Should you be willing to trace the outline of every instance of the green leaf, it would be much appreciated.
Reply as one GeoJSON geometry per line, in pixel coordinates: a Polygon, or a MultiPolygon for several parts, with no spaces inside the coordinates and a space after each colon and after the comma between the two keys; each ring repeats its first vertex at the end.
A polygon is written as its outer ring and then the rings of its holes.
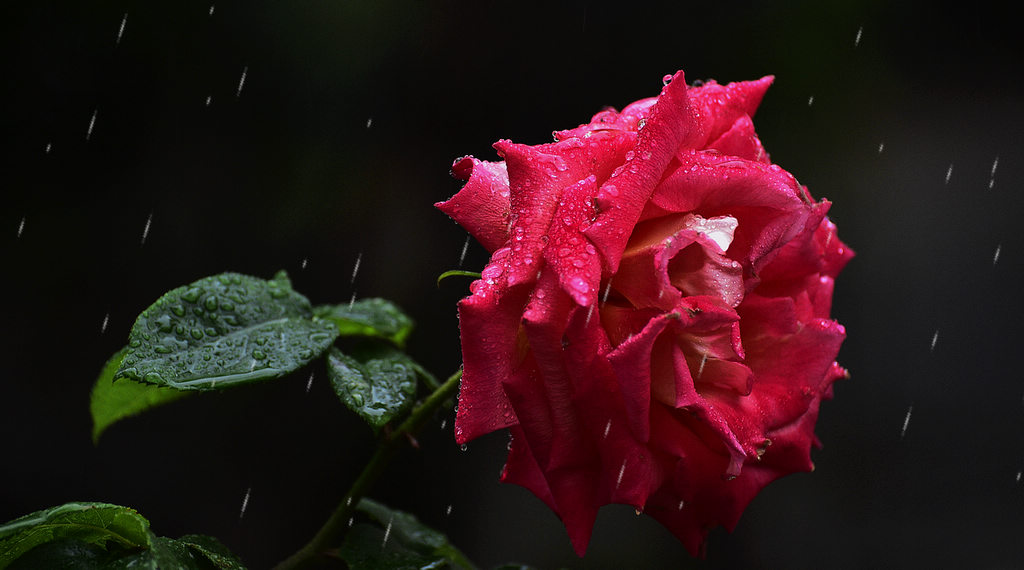
{"type": "Polygon", "coordinates": [[[442,281],[448,277],[457,276],[471,277],[475,279],[479,279],[483,276],[478,272],[467,271],[463,270],[450,270],[445,272],[438,276],[437,282],[438,287],[442,281]]]}
{"type": "MultiPolygon", "coordinates": [[[[33,548],[12,562],[6,568],[10,570],[31,570],[49,568],[59,568],[63,570],[92,570],[102,567],[107,564],[111,555],[101,547],[75,539],[64,538],[41,544],[33,548]]],[[[5,566],[0,562],[0,569],[5,566]]]]}
{"type": "Polygon", "coordinates": [[[400,348],[404,346],[405,340],[414,328],[414,322],[399,307],[387,300],[378,298],[367,298],[349,304],[320,306],[315,309],[316,316],[333,321],[338,328],[341,336],[366,336],[386,339],[400,348]]]}
{"type": "Polygon", "coordinates": [[[417,388],[417,365],[405,354],[395,349],[378,344],[372,347],[360,346],[354,356],[347,355],[335,347],[329,351],[327,361],[328,375],[336,393],[345,405],[368,422],[375,431],[394,418],[408,410],[414,402],[417,388]]]}
{"type": "Polygon", "coordinates": [[[226,273],[206,278],[168,292],[140,315],[131,331],[128,350],[115,377],[168,386],[181,390],[212,390],[260,380],[281,377],[302,367],[324,352],[339,334],[332,321],[315,318],[308,300],[292,289],[286,274],[282,271],[269,281],[234,273],[226,273]]]}
{"type": "Polygon", "coordinates": [[[153,540],[148,521],[132,509],[104,503],[69,503],[64,505],[36,512],[11,521],[0,527],[0,568],[4,568],[19,557],[40,544],[62,539],[73,539],[88,545],[93,545],[107,549],[108,545],[144,549],[150,548],[153,540]]]}
{"type": "Polygon", "coordinates": [[[90,400],[90,410],[93,422],[93,430],[92,435],[94,444],[98,443],[101,434],[112,424],[124,418],[138,414],[153,407],[179,399],[189,393],[164,387],[123,379],[116,381],[112,380],[127,350],[124,348],[109,359],[102,370],[93,388],[90,400]]]}
{"type": "Polygon", "coordinates": [[[473,564],[456,548],[450,543],[445,535],[421,523],[411,514],[391,509],[364,497],[357,506],[358,510],[368,515],[377,525],[361,523],[354,526],[347,534],[339,554],[352,570],[421,569],[428,568],[474,569],[473,564]]]}
{"type": "Polygon", "coordinates": [[[244,566],[239,558],[233,554],[230,550],[215,538],[203,535],[184,535],[176,541],[187,546],[196,553],[200,555],[210,562],[217,568],[232,570],[244,570],[244,566]]]}
{"type": "Polygon", "coordinates": [[[0,527],[0,568],[20,569],[59,568],[71,570],[121,570],[134,569],[157,570],[246,570],[240,560],[214,538],[198,535],[186,535],[177,540],[153,535],[145,518],[129,508],[101,503],[70,503],[22,517],[0,527]]]}

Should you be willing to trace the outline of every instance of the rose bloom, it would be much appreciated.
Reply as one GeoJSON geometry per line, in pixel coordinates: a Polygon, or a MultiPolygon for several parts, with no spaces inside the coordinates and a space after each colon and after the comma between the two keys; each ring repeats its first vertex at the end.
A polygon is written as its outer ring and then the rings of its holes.
{"type": "Polygon", "coordinates": [[[814,200],[790,173],[771,163],[750,121],[772,79],[688,87],[681,71],[669,77],[659,96],[634,102],[621,111],[602,110],[587,124],[554,134],[556,142],[533,146],[502,140],[493,146],[503,161],[489,162],[466,156],[453,163],[452,175],[467,182],[459,193],[437,206],[471,233],[493,256],[459,307],[464,369],[454,432],[459,444],[506,427],[513,437],[501,480],[526,487],[558,513],[578,554],[584,555],[599,507],[611,503],[629,504],[660,521],[694,554],[701,553],[708,531],[718,524],[732,530],[748,502],[768,483],[786,474],[813,470],[810,453],[820,402],[831,395],[832,382],[847,374],[835,361],[846,331],[829,317],[834,279],[853,254],[826,216],[830,202],[814,200]]]}

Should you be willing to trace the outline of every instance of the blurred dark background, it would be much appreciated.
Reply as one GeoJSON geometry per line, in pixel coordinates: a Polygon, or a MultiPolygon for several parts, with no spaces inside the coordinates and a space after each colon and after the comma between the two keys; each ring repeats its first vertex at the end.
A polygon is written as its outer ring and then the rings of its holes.
{"type": "MultiPolygon", "coordinates": [[[[1009,4],[908,2],[524,3],[423,0],[244,2],[7,2],[1,12],[3,158],[0,230],[4,326],[0,343],[0,521],[71,500],[101,500],[136,507],[162,536],[202,533],[218,536],[253,568],[267,568],[303,544],[324,520],[372,451],[372,433],[332,395],[322,365],[301,372],[282,380],[179,402],[113,426],[95,448],[90,441],[89,392],[103,361],[123,345],[136,315],[166,290],[227,269],[268,278],[283,267],[314,304],[378,295],[399,302],[418,322],[409,351],[438,376],[460,365],[455,302],[467,292],[465,280],[433,285],[437,274],[458,266],[466,234],[431,205],[459,190],[447,167],[464,153],[494,160],[491,143],[502,137],[537,145],[602,109],[659,93],[662,76],[684,68],[688,79],[730,81],[777,76],[754,122],[774,161],[791,171],[819,197],[829,197],[841,237],[859,253],[838,282],[833,313],[850,334],[839,359],[853,374],[823,407],[816,431],[826,447],[814,453],[817,472],[791,476],[768,487],[751,505],[734,533],[713,532],[706,561],[693,560],[666,530],[622,505],[602,509],[586,558],[576,558],[559,520],[525,489],[498,484],[508,436],[494,433],[458,451],[449,410],[389,470],[372,495],[441,529],[482,568],[513,560],[545,568],[705,568],[1024,567],[1024,379],[1020,371],[1024,131],[1021,35],[1009,4]]],[[[470,242],[463,267],[482,268],[487,252],[470,242]]]]}

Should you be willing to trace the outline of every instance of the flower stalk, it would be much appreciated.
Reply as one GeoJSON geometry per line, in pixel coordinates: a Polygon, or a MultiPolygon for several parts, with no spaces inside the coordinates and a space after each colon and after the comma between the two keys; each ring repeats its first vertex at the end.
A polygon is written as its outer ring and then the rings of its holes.
{"type": "Polygon", "coordinates": [[[383,472],[390,461],[403,445],[403,441],[419,432],[437,408],[450,399],[456,391],[463,373],[461,368],[434,390],[410,415],[397,429],[383,435],[376,451],[329,518],[308,543],[276,566],[274,570],[290,570],[306,567],[331,550],[339,547],[349,526],[348,521],[352,518],[357,504],[367,494],[383,472]]]}

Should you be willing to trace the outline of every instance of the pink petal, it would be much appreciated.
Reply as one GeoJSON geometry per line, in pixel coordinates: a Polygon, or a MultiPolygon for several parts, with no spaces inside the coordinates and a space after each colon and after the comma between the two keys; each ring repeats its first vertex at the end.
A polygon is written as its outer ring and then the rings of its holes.
{"type": "Polygon", "coordinates": [[[508,239],[508,220],[510,207],[508,174],[504,162],[485,162],[469,156],[457,159],[452,168],[453,176],[468,181],[461,190],[449,200],[434,205],[452,218],[467,231],[491,253],[503,245],[508,239]]]}
{"type": "Polygon", "coordinates": [[[706,218],[731,215],[739,221],[729,253],[729,257],[742,262],[756,274],[771,253],[790,240],[803,229],[809,209],[801,200],[799,186],[791,175],[779,167],[701,151],[681,153],[678,157],[680,166],[659,185],[652,198],[652,203],[667,212],[694,213],[706,218]]]}
{"type": "Polygon", "coordinates": [[[718,139],[742,117],[752,117],[774,79],[774,76],[766,76],[758,80],[737,82],[721,85],[711,80],[699,87],[692,88],[689,94],[692,107],[698,119],[701,136],[690,148],[699,149],[706,148],[707,143],[718,139]]]}
{"type": "Polygon", "coordinates": [[[516,424],[517,419],[503,387],[502,380],[511,376],[524,355],[518,355],[517,342],[520,332],[520,318],[530,292],[525,288],[504,289],[496,287],[494,273],[501,274],[500,266],[506,261],[496,258],[484,271],[485,277],[471,285],[474,294],[462,300],[458,306],[464,367],[460,390],[455,432],[457,443],[463,444],[481,435],[516,424]]]}
{"type": "Polygon", "coordinates": [[[549,241],[544,253],[544,259],[557,275],[562,289],[572,297],[579,306],[592,306],[596,301],[601,275],[601,262],[596,248],[580,230],[588,221],[593,211],[591,203],[597,189],[595,176],[590,176],[564,189],[561,200],[547,235],[549,241]]]}
{"type": "Polygon", "coordinates": [[[730,129],[707,145],[708,149],[716,150],[723,154],[763,163],[770,164],[770,157],[762,145],[755,131],[753,122],[749,116],[743,115],[737,119],[730,129]]]}
{"type": "Polygon", "coordinates": [[[598,184],[610,175],[634,140],[635,135],[621,131],[609,131],[584,143],[576,138],[545,145],[532,146],[500,141],[494,146],[505,159],[508,170],[511,196],[510,232],[511,256],[511,269],[508,275],[510,285],[532,281],[537,273],[556,210],[566,188],[582,185],[587,188],[577,188],[571,192],[576,211],[571,215],[584,217],[587,222],[593,217],[593,208],[575,204],[582,201],[580,192],[589,192],[592,200],[594,190],[582,181],[590,177],[598,184]]]}
{"type": "Polygon", "coordinates": [[[670,83],[664,87],[643,128],[639,130],[639,136],[632,160],[628,160],[613,177],[602,185],[598,195],[598,204],[601,211],[595,220],[585,232],[604,256],[606,272],[613,274],[617,271],[621,256],[632,229],[677,149],[692,134],[693,120],[687,98],[685,80],[682,72],[677,72],[670,83]]]}

